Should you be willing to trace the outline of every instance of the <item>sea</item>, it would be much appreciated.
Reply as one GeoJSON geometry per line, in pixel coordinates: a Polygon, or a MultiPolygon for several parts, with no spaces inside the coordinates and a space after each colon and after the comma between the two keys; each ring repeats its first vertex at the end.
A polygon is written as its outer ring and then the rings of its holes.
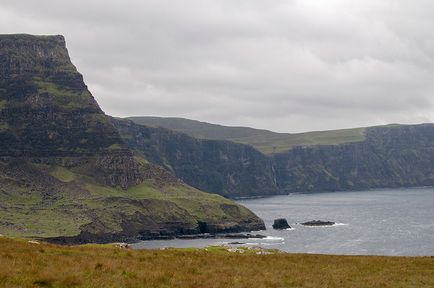
{"type": "Polygon", "coordinates": [[[259,246],[271,249],[277,249],[292,253],[304,253],[350,255],[422,256],[434,256],[434,187],[399,189],[389,189],[343,192],[317,193],[298,193],[289,195],[239,200],[239,204],[244,205],[264,220],[267,230],[254,232],[267,236],[262,239],[228,239],[158,240],[144,241],[131,245],[136,249],[154,249],[166,247],[189,248],[196,247],[200,248],[212,245],[227,245],[234,242],[243,243],[232,245],[249,246],[259,246]],[[271,227],[275,218],[286,218],[291,228],[284,230],[275,230],[271,227]],[[298,224],[313,220],[331,221],[337,223],[332,226],[323,226],[309,227],[298,224]]]}

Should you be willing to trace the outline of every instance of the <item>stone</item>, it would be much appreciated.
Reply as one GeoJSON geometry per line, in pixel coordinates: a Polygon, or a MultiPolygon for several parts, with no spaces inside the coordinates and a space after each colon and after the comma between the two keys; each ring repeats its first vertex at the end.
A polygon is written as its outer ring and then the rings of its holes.
{"type": "Polygon", "coordinates": [[[278,218],[280,219],[275,219],[273,224],[272,227],[277,230],[281,230],[291,228],[288,223],[286,219],[284,218],[278,218]]]}
{"type": "Polygon", "coordinates": [[[121,242],[122,243],[114,243],[114,247],[117,248],[124,249],[128,249],[130,248],[129,244],[121,242]]]}

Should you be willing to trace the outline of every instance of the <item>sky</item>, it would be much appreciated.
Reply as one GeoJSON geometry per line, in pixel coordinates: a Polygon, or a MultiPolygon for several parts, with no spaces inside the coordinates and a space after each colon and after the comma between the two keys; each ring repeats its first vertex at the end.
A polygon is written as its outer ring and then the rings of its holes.
{"type": "Polygon", "coordinates": [[[404,0],[284,0],[263,1],[255,0],[156,0],[90,1],[40,0],[36,1],[0,0],[0,33],[61,34],[65,36],[72,61],[83,75],[90,90],[104,111],[112,116],[165,116],[182,117],[232,126],[248,126],[282,132],[296,132],[370,126],[394,123],[413,123],[434,122],[434,0],[404,0]]]}

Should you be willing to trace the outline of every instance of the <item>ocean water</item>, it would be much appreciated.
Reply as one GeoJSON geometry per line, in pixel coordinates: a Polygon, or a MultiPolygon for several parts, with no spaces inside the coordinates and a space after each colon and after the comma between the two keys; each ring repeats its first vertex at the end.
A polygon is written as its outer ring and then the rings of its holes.
{"type": "Polygon", "coordinates": [[[237,241],[249,245],[256,245],[268,248],[274,248],[293,253],[307,253],[361,255],[418,256],[434,256],[434,188],[416,188],[414,189],[390,189],[349,192],[341,192],[306,194],[296,194],[255,199],[240,200],[239,203],[249,208],[265,221],[267,230],[258,232],[268,237],[264,239],[224,239],[166,240],[144,241],[133,245],[133,248],[192,247],[205,247],[209,245],[218,245],[237,241]],[[312,220],[324,220],[336,222],[335,226],[313,227],[308,227],[297,224],[312,220]],[[271,226],[275,218],[286,218],[291,228],[287,230],[274,230],[271,226]]]}

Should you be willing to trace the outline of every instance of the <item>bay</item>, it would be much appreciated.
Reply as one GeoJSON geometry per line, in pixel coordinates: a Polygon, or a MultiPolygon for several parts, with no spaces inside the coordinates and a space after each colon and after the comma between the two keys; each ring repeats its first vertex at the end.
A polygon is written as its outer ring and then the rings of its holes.
{"type": "Polygon", "coordinates": [[[161,240],[145,241],[133,244],[133,248],[141,249],[146,248],[177,247],[205,247],[211,245],[227,244],[234,241],[241,242],[244,246],[253,245],[280,250],[293,253],[309,253],[351,255],[423,256],[434,256],[434,188],[395,189],[303,194],[304,193],[253,199],[247,199],[236,201],[251,210],[264,220],[267,230],[258,232],[268,237],[264,239],[229,239],[161,240]],[[336,222],[335,226],[309,227],[298,224],[312,220],[323,220],[336,222]],[[275,218],[286,218],[291,228],[287,230],[274,230],[271,226],[275,218]]]}

